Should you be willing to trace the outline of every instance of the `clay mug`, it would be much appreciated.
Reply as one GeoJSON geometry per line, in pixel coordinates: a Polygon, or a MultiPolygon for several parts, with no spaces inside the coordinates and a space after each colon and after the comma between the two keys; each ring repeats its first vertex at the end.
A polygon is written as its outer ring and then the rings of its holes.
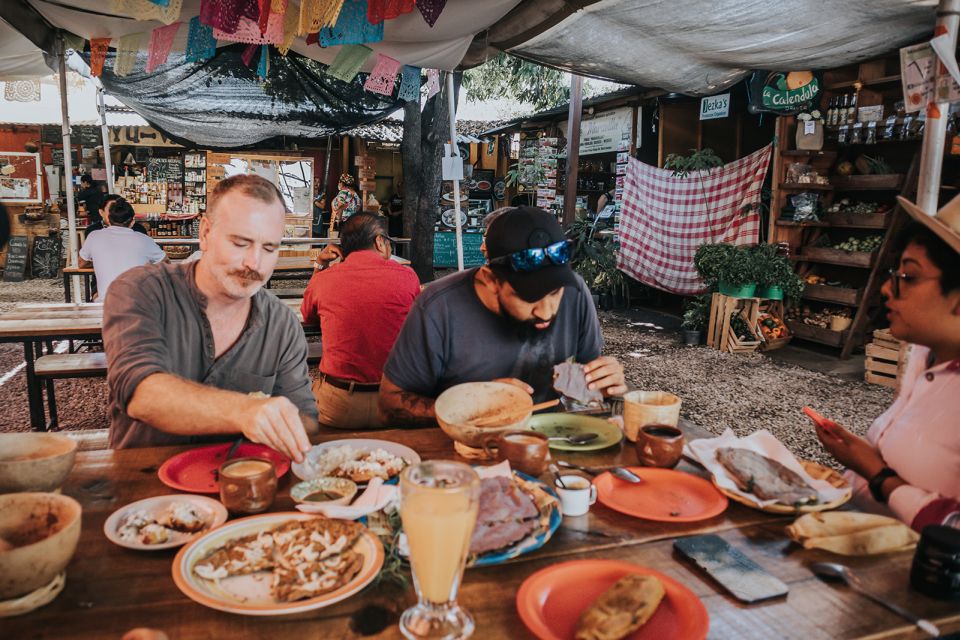
{"type": "Polygon", "coordinates": [[[635,443],[638,459],[642,465],[651,467],[672,468],[677,465],[682,456],[685,439],[681,430],[671,425],[652,424],[643,426],[639,429],[635,443]]]}
{"type": "Polygon", "coordinates": [[[486,453],[500,461],[508,460],[512,468],[528,475],[536,477],[545,472],[549,461],[549,441],[546,435],[535,431],[523,430],[512,430],[490,435],[484,439],[483,446],[486,453]]]}
{"type": "Polygon", "coordinates": [[[219,480],[221,501],[228,510],[235,514],[253,514],[265,511],[273,503],[277,489],[277,482],[275,466],[270,460],[251,457],[229,460],[221,465],[218,476],[219,480]]]}

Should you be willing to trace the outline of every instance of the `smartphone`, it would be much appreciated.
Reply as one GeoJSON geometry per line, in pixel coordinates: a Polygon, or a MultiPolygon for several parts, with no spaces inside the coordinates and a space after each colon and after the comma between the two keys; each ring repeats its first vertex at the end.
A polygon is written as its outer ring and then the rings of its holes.
{"type": "Polygon", "coordinates": [[[751,603],[787,595],[789,589],[786,584],[765,570],[738,549],[732,546],[717,535],[709,534],[682,538],[674,541],[674,548],[706,573],[737,599],[746,603],[751,603]]]}
{"type": "Polygon", "coordinates": [[[810,407],[805,405],[802,410],[816,425],[829,433],[835,433],[834,429],[839,426],[833,421],[826,418],[810,407]]]}

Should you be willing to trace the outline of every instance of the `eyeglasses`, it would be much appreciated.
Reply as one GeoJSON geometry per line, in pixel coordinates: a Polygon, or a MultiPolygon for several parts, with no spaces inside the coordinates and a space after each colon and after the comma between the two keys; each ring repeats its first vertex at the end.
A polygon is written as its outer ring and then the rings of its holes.
{"type": "Polygon", "coordinates": [[[553,264],[558,265],[564,265],[569,263],[571,258],[570,241],[562,240],[542,248],[531,248],[488,260],[490,265],[504,264],[519,272],[532,272],[553,264]]]}
{"type": "Polygon", "coordinates": [[[891,287],[894,298],[899,298],[901,294],[901,282],[904,284],[910,284],[914,282],[926,280],[934,280],[939,279],[939,276],[912,276],[900,271],[896,269],[889,269],[888,273],[891,283],[891,287]]]}

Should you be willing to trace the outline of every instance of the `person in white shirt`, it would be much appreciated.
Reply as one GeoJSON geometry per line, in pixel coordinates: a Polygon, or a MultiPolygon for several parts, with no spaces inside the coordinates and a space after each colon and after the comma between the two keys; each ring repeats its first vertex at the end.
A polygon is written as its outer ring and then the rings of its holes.
{"type": "Polygon", "coordinates": [[[100,301],[105,299],[110,285],[117,276],[134,267],[166,260],[166,255],[162,248],[150,237],[132,230],[135,222],[133,207],[125,200],[121,198],[113,201],[108,214],[109,226],[95,231],[88,236],[79,252],[81,268],[93,266],[95,272],[100,301]]]}
{"type": "MultiPolygon", "coordinates": [[[[927,215],[906,200],[901,203],[919,223],[907,229],[902,236],[905,241],[898,268],[892,270],[882,289],[892,336],[912,344],[908,363],[901,377],[899,393],[890,407],[875,420],[864,439],[833,423],[817,427],[817,434],[826,449],[848,469],[846,476],[853,486],[855,506],[862,510],[894,516],[918,531],[931,524],[960,527],[960,214],[944,218],[927,215]]],[[[960,211],[960,197],[956,205],[950,204],[960,211]]]]}

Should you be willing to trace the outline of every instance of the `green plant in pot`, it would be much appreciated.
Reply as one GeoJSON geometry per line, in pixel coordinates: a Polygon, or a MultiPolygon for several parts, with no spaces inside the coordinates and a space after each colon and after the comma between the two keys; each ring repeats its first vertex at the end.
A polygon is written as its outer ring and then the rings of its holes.
{"type": "Polygon", "coordinates": [[[756,295],[761,298],[781,300],[785,297],[795,300],[799,300],[803,293],[804,285],[802,278],[795,272],[793,266],[787,257],[779,253],[775,245],[761,244],[752,249],[757,270],[758,289],[756,295]]]}
{"type": "Polygon", "coordinates": [[[720,293],[734,297],[753,297],[758,277],[757,262],[750,247],[725,244],[703,244],[695,253],[694,264],[701,277],[708,286],[717,287],[720,293]]]}
{"type": "Polygon", "coordinates": [[[577,218],[567,231],[567,237],[573,242],[571,261],[572,268],[582,277],[601,308],[612,308],[627,298],[627,279],[617,267],[617,258],[614,244],[607,240],[594,238],[593,222],[582,216],[577,218]]]}
{"type": "Polygon", "coordinates": [[[703,332],[708,328],[711,305],[711,294],[707,293],[689,298],[685,301],[681,327],[683,339],[686,345],[697,345],[701,343],[703,332]]]}

